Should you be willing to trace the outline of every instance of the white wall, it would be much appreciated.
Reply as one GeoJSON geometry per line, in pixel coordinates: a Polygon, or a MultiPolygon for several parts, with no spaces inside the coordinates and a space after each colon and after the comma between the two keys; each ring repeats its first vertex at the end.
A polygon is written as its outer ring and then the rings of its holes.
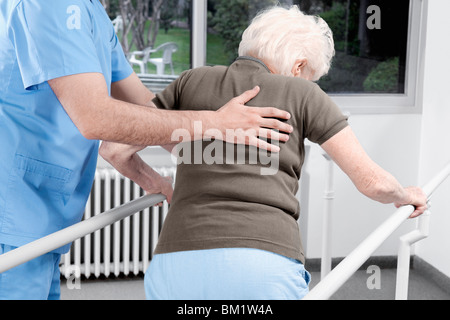
{"type": "MultiPolygon", "coordinates": [[[[421,119],[420,115],[403,115],[355,115],[350,118],[350,124],[356,135],[371,158],[386,170],[393,174],[404,186],[417,185],[418,181],[419,152],[421,119]]],[[[368,198],[359,193],[349,179],[337,166],[335,172],[335,198],[333,208],[333,240],[332,253],[333,257],[345,257],[363,240],[392,214],[397,210],[393,205],[383,205],[368,198]]],[[[326,165],[319,146],[313,146],[305,171],[310,175],[310,183],[309,208],[303,213],[307,216],[308,229],[306,238],[303,239],[306,244],[306,252],[307,258],[319,258],[321,254],[322,220],[324,204],[323,196],[326,178],[326,165]]],[[[373,255],[382,256],[391,256],[397,254],[398,246],[398,237],[410,231],[415,225],[414,221],[409,221],[399,229],[373,255]]]]}
{"type": "MultiPolygon", "coordinates": [[[[420,75],[423,81],[419,89],[422,99],[417,102],[422,105],[423,111],[422,115],[356,115],[351,117],[350,123],[369,155],[379,164],[394,175],[404,185],[424,185],[450,161],[450,44],[446,35],[450,29],[450,0],[430,0],[428,4],[425,55],[421,58],[425,65],[420,75]]],[[[347,178],[337,168],[336,177],[336,197],[333,218],[333,257],[344,257],[396,209],[391,206],[378,204],[360,195],[347,178]]],[[[433,196],[430,236],[416,245],[413,252],[449,277],[450,275],[450,192],[450,181],[446,181],[433,196]]],[[[322,197],[325,184],[325,163],[320,154],[320,148],[313,148],[310,161],[306,169],[311,176],[311,189],[309,199],[308,222],[308,231],[306,239],[308,258],[319,258],[321,254],[321,228],[323,205],[322,197]]],[[[408,222],[398,230],[374,254],[378,256],[396,255],[398,248],[398,237],[415,228],[416,220],[408,222]]]]}
{"type": "MultiPolygon", "coordinates": [[[[427,42],[425,57],[423,99],[422,138],[420,164],[420,183],[425,183],[450,161],[450,47],[448,39],[448,32],[450,28],[450,0],[431,0],[428,7],[427,42]]],[[[430,237],[416,245],[416,254],[449,277],[450,275],[450,181],[446,181],[432,197],[430,237]]]]}

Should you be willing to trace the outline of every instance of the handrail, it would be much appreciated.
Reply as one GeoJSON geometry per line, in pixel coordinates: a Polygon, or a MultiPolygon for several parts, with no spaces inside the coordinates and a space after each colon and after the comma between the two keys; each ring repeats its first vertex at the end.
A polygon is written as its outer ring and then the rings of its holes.
{"type": "Polygon", "coordinates": [[[411,247],[413,244],[428,237],[429,236],[430,218],[431,214],[429,209],[431,205],[429,205],[427,210],[419,218],[416,229],[400,237],[400,244],[398,253],[397,266],[397,272],[396,287],[395,300],[407,300],[408,292],[411,247]]]}
{"type": "MultiPolygon", "coordinates": [[[[42,238],[20,247],[7,253],[0,255],[0,273],[1,273],[63,246],[97,230],[101,229],[105,227],[165,200],[164,195],[147,195],[123,205],[115,208],[42,238]]],[[[333,295],[389,236],[402,224],[405,222],[414,211],[414,207],[409,205],[400,208],[372,233],[320,282],[304,298],[304,300],[312,300],[327,299],[333,295]]],[[[450,176],[450,163],[427,184],[423,188],[423,189],[429,200],[435,190],[450,176]]]]}
{"type": "Polygon", "coordinates": [[[134,214],[147,208],[155,205],[166,200],[165,196],[160,194],[154,195],[147,195],[110,210],[104,212],[89,219],[83,221],[39,239],[4,254],[0,255],[0,274],[8,270],[24,263],[61,247],[78,239],[134,214]]]}
{"type": "MultiPolygon", "coordinates": [[[[371,255],[397,228],[407,220],[414,211],[414,207],[410,205],[400,208],[375,230],[320,282],[304,297],[304,300],[323,300],[328,299],[352,276],[371,255]]],[[[438,174],[427,184],[422,188],[429,200],[437,188],[450,176],[450,163],[448,163],[444,169],[438,174]]]]}
{"type": "Polygon", "coordinates": [[[332,251],[331,253],[332,241],[331,232],[333,212],[332,211],[332,205],[335,198],[335,193],[333,189],[334,179],[334,169],[335,163],[328,154],[324,153],[323,155],[326,160],[327,164],[327,176],[325,189],[324,193],[324,197],[325,202],[323,214],[322,233],[322,249],[321,266],[321,270],[320,279],[324,279],[330,272],[332,268],[332,251]]]}

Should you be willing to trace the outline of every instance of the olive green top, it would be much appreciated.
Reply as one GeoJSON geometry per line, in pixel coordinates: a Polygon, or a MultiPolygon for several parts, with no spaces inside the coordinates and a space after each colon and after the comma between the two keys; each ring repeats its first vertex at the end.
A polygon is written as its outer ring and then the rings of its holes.
{"type": "Polygon", "coordinates": [[[226,144],[220,140],[200,141],[179,144],[179,159],[173,199],[156,248],[155,254],[182,251],[221,248],[255,248],[273,252],[304,262],[304,254],[297,221],[300,213],[300,206],[296,195],[305,154],[304,138],[321,145],[348,125],[347,119],[327,95],[314,83],[303,79],[272,74],[261,61],[248,57],[240,57],[229,67],[220,66],[199,68],[185,72],[164,91],[153,100],[159,108],[179,110],[217,110],[233,98],[258,85],[262,91],[246,105],[258,107],[275,107],[288,111],[291,115],[290,124],[295,128],[288,142],[280,144],[281,153],[270,153],[251,147],[226,144]]]}

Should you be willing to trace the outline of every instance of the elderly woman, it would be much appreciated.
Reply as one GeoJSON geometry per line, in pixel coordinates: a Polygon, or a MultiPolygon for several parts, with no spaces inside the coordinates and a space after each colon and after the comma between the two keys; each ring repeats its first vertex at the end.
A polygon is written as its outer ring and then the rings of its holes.
{"type": "MultiPolygon", "coordinates": [[[[250,102],[254,107],[272,105],[290,112],[291,118],[288,122],[295,128],[287,142],[281,144],[276,170],[262,175],[262,168],[268,168],[261,154],[256,162],[236,163],[236,156],[229,157],[230,145],[224,145],[221,153],[215,145],[215,158],[220,154],[226,160],[212,163],[205,160],[193,163],[185,161],[178,165],[177,178],[170,209],[157,245],[156,252],[145,278],[146,295],[150,299],[300,299],[308,292],[309,275],[303,265],[305,260],[297,222],[300,212],[300,206],[295,196],[305,153],[303,140],[308,139],[322,147],[351,179],[360,192],[374,200],[399,206],[410,204],[417,206],[413,216],[421,215],[426,207],[426,198],[421,189],[415,187],[403,188],[395,178],[375,164],[365,153],[339,109],[314,82],[328,72],[335,51],[331,31],[322,19],[304,14],[295,6],[288,9],[276,7],[259,14],[244,33],[239,51],[240,57],[230,66],[203,67],[185,72],[153,101],[160,108],[183,110],[217,109],[234,96],[256,86],[261,88],[259,95],[250,102]]],[[[201,142],[203,152],[216,142],[210,140],[201,142]]],[[[249,158],[256,151],[246,147],[246,154],[249,158]]],[[[182,150],[196,150],[195,146],[182,150]]]]}

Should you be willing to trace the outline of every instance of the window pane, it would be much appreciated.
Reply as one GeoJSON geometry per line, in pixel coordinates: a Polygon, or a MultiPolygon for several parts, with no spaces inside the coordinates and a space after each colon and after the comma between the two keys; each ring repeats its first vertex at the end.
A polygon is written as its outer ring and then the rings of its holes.
{"type": "Polygon", "coordinates": [[[236,58],[238,53],[238,49],[242,34],[256,14],[265,8],[279,4],[283,6],[288,6],[293,4],[293,0],[208,0],[208,24],[207,47],[207,65],[230,65],[236,58]]]}
{"type": "Polygon", "coordinates": [[[278,1],[266,0],[262,1],[244,0],[208,0],[209,29],[208,36],[208,64],[229,64],[237,57],[237,51],[242,33],[259,10],[278,3],[285,5],[299,4],[302,11],[308,14],[319,15],[328,23],[334,35],[336,54],[329,74],[321,79],[318,83],[327,93],[405,93],[405,79],[409,15],[410,0],[294,0],[278,1]]]}
{"type": "Polygon", "coordinates": [[[114,24],[125,53],[137,74],[142,74],[149,88],[155,85],[154,91],[159,91],[158,87],[163,83],[167,84],[167,80],[175,77],[191,67],[190,49],[191,39],[191,28],[190,23],[191,1],[185,0],[136,0],[132,1],[126,0],[101,0],[114,24]]]}
{"type": "Polygon", "coordinates": [[[328,92],[337,93],[405,93],[405,77],[408,31],[409,10],[410,0],[399,0],[395,1],[385,0],[351,0],[335,1],[324,1],[320,7],[312,5],[323,1],[311,1],[312,6],[301,8],[306,12],[313,14],[318,14],[327,21],[334,34],[336,54],[330,74],[319,81],[319,85],[328,92]]]}

